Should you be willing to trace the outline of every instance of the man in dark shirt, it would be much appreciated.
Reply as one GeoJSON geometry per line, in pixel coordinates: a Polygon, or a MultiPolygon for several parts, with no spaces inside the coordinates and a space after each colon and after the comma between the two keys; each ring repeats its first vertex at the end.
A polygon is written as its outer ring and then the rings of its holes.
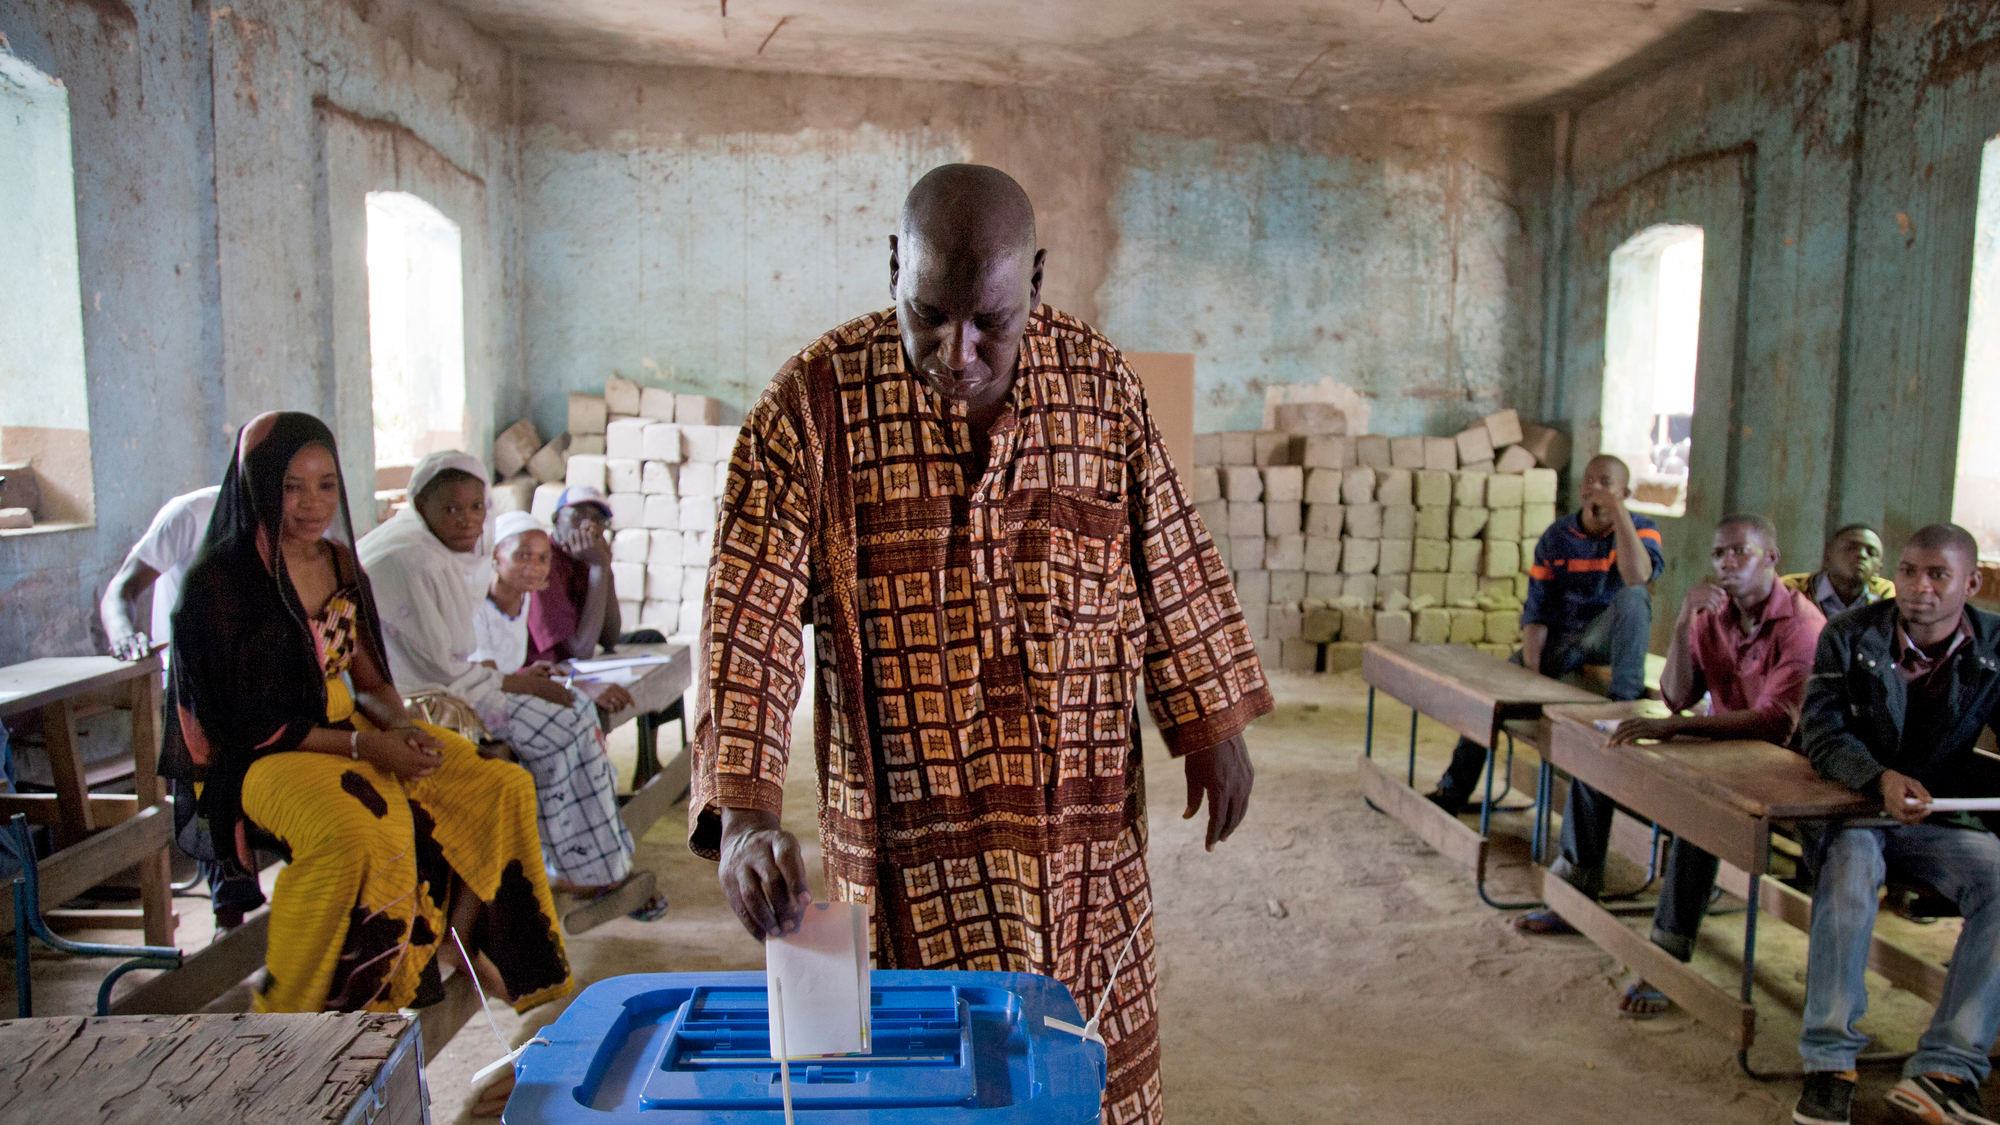
{"type": "Polygon", "coordinates": [[[1834,617],[1822,633],[1802,716],[1803,747],[1821,776],[1883,799],[1888,819],[1835,825],[1824,837],[1814,897],[1800,1053],[1808,1075],[1792,1118],[1797,1125],[1838,1125],[1849,1121],[1856,1055],[1869,1041],[1854,1025],[1866,1010],[1865,975],[1878,894],[1888,874],[1925,884],[1956,903],[1964,918],[1937,1012],[1887,1100],[1929,1122],[1987,1123],[1978,1088],[1989,1072],[1988,1052],[2000,1027],[2000,839],[1970,814],[1933,811],[1934,797],[1994,796],[2000,789],[1973,745],[2000,703],[2000,617],[1965,605],[1979,585],[1976,542],[1961,526],[1939,523],[1916,532],[1902,551],[1895,575],[1896,597],[1834,617]]]}
{"type": "Polygon", "coordinates": [[[607,535],[611,517],[609,506],[597,488],[576,485],[563,491],[555,517],[549,584],[544,592],[531,597],[529,616],[529,662],[580,660],[596,656],[600,645],[608,649],[619,642],[622,623],[612,579],[611,550],[607,535]]]}

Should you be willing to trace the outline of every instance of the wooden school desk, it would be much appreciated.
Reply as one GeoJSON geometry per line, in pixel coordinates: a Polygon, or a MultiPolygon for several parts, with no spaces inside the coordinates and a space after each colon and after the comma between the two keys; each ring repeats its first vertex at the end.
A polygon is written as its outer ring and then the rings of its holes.
{"type": "MultiPolygon", "coordinates": [[[[1375,641],[1364,646],[1362,671],[1369,688],[1364,754],[1359,766],[1362,791],[1372,804],[1403,822],[1435,849],[1473,871],[1481,900],[1499,908],[1524,908],[1535,903],[1498,903],[1485,892],[1484,880],[1497,744],[1508,722],[1537,719],[1546,705],[1601,702],[1601,696],[1538,674],[1467,645],[1375,641]],[[1424,797],[1415,787],[1416,717],[1421,712],[1487,749],[1486,792],[1477,832],[1424,797]],[[1405,776],[1399,780],[1380,768],[1372,758],[1375,697],[1379,690],[1412,707],[1412,721],[1405,776]]],[[[1547,787],[1545,779],[1537,788],[1537,829],[1543,823],[1539,811],[1547,787]]]]}

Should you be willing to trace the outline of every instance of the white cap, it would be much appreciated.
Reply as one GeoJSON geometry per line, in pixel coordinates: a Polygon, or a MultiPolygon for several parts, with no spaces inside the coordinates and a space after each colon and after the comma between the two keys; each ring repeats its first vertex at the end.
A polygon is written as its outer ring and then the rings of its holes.
{"type": "Polygon", "coordinates": [[[529,512],[516,510],[500,514],[495,522],[494,535],[496,547],[516,535],[529,531],[552,532],[552,527],[548,522],[535,516],[529,512]]]}

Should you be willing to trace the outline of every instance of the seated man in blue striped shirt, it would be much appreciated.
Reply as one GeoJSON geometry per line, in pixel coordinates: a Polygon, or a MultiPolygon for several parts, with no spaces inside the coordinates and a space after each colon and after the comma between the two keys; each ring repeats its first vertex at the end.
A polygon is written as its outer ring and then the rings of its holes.
{"type": "MultiPolygon", "coordinates": [[[[1556,520],[1543,534],[1534,553],[1527,600],[1521,616],[1522,647],[1512,660],[1547,676],[1562,677],[1586,664],[1608,663],[1613,670],[1609,698],[1628,701],[1642,696],[1652,613],[1647,585],[1664,567],[1660,533],[1651,519],[1629,512],[1630,471],[1616,456],[1600,455],[1588,462],[1583,475],[1579,511],[1556,520]]],[[[1593,896],[1600,888],[1612,806],[1608,799],[1583,785],[1573,785],[1563,827],[1562,859],[1553,869],[1593,896]],[[1594,875],[1578,858],[1597,856],[1594,875]]],[[[1430,799],[1454,814],[1465,810],[1484,768],[1487,750],[1464,738],[1430,799]]],[[[1521,920],[1537,933],[1547,920],[1560,928],[1561,920],[1538,912],[1521,920]]]]}

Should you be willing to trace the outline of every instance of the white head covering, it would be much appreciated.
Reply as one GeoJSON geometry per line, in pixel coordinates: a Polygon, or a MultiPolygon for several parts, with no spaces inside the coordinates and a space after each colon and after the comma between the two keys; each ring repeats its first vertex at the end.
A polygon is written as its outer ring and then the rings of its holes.
{"type": "Polygon", "coordinates": [[[553,534],[553,528],[548,522],[526,511],[514,510],[500,514],[493,523],[492,534],[495,551],[512,537],[528,531],[540,531],[546,534],[553,534]]]}
{"type": "Polygon", "coordinates": [[[399,691],[438,686],[472,704],[491,727],[506,716],[498,672],[468,660],[476,645],[473,618],[490,582],[494,525],[490,507],[486,528],[472,552],[453,552],[432,533],[415,504],[415,497],[444,469],[458,469],[483,482],[489,479],[483,463],[461,451],[440,451],[425,456],[413,470],[410,482],[411,504],[360,539],[357,554],[372,583],[394,681],[399,691]]]}

